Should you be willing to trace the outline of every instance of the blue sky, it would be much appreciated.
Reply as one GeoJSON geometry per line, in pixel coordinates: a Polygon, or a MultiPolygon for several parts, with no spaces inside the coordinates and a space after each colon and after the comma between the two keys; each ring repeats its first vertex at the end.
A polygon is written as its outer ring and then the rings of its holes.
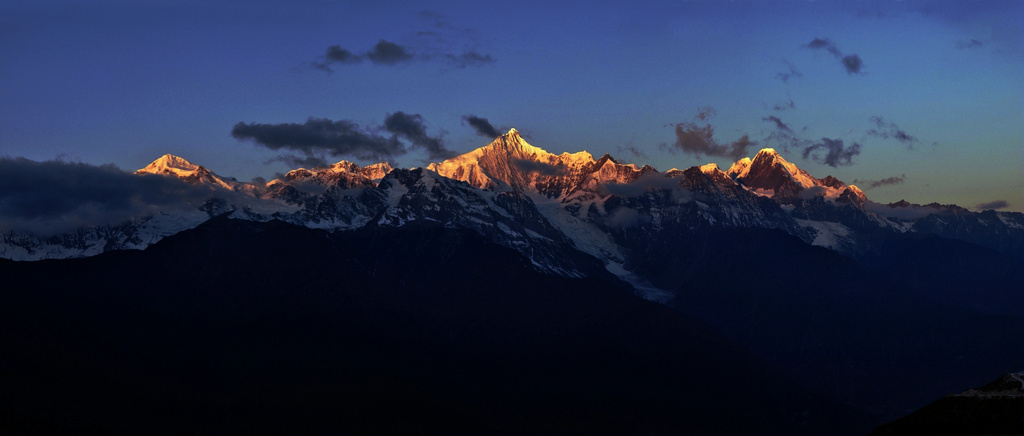
{"type": "MultiPolygon", "coordinates": [[[[747,135],[746,156],[771,146],[818,178],[830,174],[863,187],[871,200],[954,203],[969,207],[1003,200],[1007,210],[1024,211],[1024,9],[1024,2],[957,1],[953,2],[652,2],[645,4],[590,2],[384,2],[294,1],[286,2],[52,1],[0,2],[0,154],[40,161],[57,158],[136,169],[166,153],[177,154],[225,176],[270,178],[291,168],[280,156],[310,157],[296,150],[273,149],[231,134],[236,124],[302,124],[311,118],[345,121],[363,132],[390,134],[382,127],[390,114],[414,115],[427,137],[451,152],[465,152],[490,142],[465,121],[466,115],[486,118],[497,128],[517,127],[531,143],[555,153],[584,150],[666,170],[713,162],[728,168],[735,156],[721,151],[747,135]],[[712,125],[715,135],[698,147],[681,139],[676,130],[712,125]],[[382,40],[401,48],[409,56],[390,63],[369,56],[382,40]],[[331,45],[350,52],[362,62],[327,62],[331,45]],[[838,141],[847,158],[829,160],[825,152],[838,141]],[[710,106],[715,116],[699,121],[693,117],[710,106]]],[[[427,148],[402,135],[403,152],[389,156],[400,166],[420,166],[431,160],[427,148]]],[[[314,157],[370,164],[374,160],[312,148],[314,157]]]]}

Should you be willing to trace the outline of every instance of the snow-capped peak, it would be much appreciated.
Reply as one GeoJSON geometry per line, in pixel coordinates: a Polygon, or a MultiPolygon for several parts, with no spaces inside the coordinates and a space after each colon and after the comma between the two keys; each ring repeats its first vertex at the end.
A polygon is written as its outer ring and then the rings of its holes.
{"type": "Polygon", "coordinates": [[[519,134],[517,130],[513,128],[487,145],[439,163],[431,163],[427,169],[449,178],[466,182],[478,188],[503,190],[507,189],[539,193],[549,198],[562,198],[580,189],[591,190],[604,183],[626,183],[636,179],[640,174],[655,170],[649,167],[639,168],[633,164],[620,164],[609,155],[605,155],[596,161],[593,155],[586,151],[556,155],[526,142],[519,134]]]}
{"type": "Polygon", "coordinates": [[[706,174],[708,173],[712,173],[720,171],[720,170],[717,163],[709,163],[699,167],[702,172],[706,174]]]}
{"type": "Polygon", "coordinates": [[[168,174],[183,177],[191,175],[203,167],[194,164],[181,157],[170,154],[165,154],[145,167],[136,171],[135,174],[168,174]]]}
{"type": "Polygon", "coordinates": [[[745,157],[735,162],[727,171],[727,174],[735,178],[742,178],[748,175],[750,166],[752,162],[749,157],[745,157]]]}
{"type": "Polygon", "coordinates": [[[328,169],[333,172],[353,172],[358,171],[359,165],[346,160],[342,160],[338,162],[329,166],[328,169]]]}
{"type": "Polygon", "coordinates": [[[808,188],[821,185],[815,178],[784,158],[771,148],[766,148],[759,151],[751,161],[748,168],[738,171],[744,175],[736,178],[743,177],[748,186],[778,191],[787,180],[791,181],[801,188],[808,188]]]}
{"type": "Polygon", "coordinates": [[[378,181],[384,177],[394,169],[387,161],[365,166],[359,171],[365,176],[374,181],[378,181]]]}
{"type": "MultiPolygon", "coordinates": [[[[523,162],[540,162],[534,170],[550,170],[559,164],[557,156],[530,144],[521,137],[516,129],[512,127],[507,134],[498,137],[489,144],[469,152],[438,163],[430,163],[426,169],[454,179],[467,182],[476,187],[489,189],[504,186],[519,188],[524,187],[531,182],[521,169],[523,162]]],[[[590,164],[593,159],[588,155],[590,164]]]]}
{"type": "Polygon", "coordinates": [[[866,200],[867,198],[865,193],[855,185],[847,185],[847,189],[859,198],[862,202],[866,200]]]}
{"type": "Polygon", "coordinates": [[[136,171],[135,174],[141,175],[146,174],[154,174],[172,176],[180,179],[192,184],[212,184],[226,189],[233,190],[237,182],[228,182],[213,173],[204,167],[192,163],[183,158],[170,154],[166,154],[145,167],[136,171]]]}

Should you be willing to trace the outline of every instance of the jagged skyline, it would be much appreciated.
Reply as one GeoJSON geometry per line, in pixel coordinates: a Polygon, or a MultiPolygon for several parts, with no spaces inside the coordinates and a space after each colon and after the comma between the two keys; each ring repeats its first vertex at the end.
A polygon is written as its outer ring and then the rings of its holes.
{"type": "Polygon", "coordinates": [[[516,126],[536,145],[554,153],[585,151],[663,170],[715,163],[723,167],[770,146],[818,177],[831,174],[849,183],[856,180],[879,202],[954,203],[968,208],[1024,211],[1024,160],[1021,128],[1024,61],[1020,28],[1024,7],[1015,2],[814,2],[770,3],[666,2],[642,6],[515,3],[478,5],[444,2],[407,6],[330,2],[296,4],[262,3],[203,5],[50,2],[10,2],[0,6],[9,43],[0,46],[6,64],[0,71],[1,116],[7,121],[0,133],[2,154],[40,162],[59,158],[97,166],[111,163],[129,172],[168,152],[201,163],[220,175],[268,179],[293,168],[349,160],[364,165],[387,159],[400,167],[422,166],[484,146],[497,133],[516,126]]]}

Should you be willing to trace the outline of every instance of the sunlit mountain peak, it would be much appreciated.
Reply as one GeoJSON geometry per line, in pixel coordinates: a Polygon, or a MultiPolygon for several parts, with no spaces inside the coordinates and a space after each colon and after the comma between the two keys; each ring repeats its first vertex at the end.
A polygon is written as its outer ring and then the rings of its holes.
{"type": "Polygon", "coordinates": [[[135,174],[141,175],[148,174],[155,174],[175,177],[185,181],[191,184],[209,184],[232,190],[239,184],[231,179],[225,180],[201,165],[194,164],[181,157],[170,154],[165,154],[145,167],[136,171],[135,174]]]}
{"type": "Polygon", "coordinates": [[[190,175],[194,173],[202,167],[194,164],[181,157],[170,154],[165,154],[145,167],[136,171],[136,175],[145,173],[154,174],[168,174],[175,175],[180,177],[190,175]]]}

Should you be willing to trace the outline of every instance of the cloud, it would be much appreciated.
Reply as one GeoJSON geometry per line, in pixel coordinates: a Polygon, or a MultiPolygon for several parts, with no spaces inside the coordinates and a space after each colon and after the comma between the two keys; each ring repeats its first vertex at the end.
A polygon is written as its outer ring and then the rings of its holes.
{"type": "Polygon", "coordinates": [[[329,46],[324,54],[308,64],[315,68],[330,73],[335,66],[360,64],[365,59],[376,65],[393,66],[416,62],[439,62],[460,69],[471,67],[480,67],[497,61],[491,54],[482,52],[478,46],[479,35],[474,29],[451,24],[444,15],[424,10],[418,15],[429,22],[433,29],[415,31],[402,38],[402,44],[382,39],[370,49],[359,53],[347,50],[339,45],[329,46]]]}
{"type": "Polygon", "coordinates": [[[764,137],[762,141],[767,145],[788,151],[792,148],[803,148],[812,145],[810,141],[801,138],[794,132],[790,126],[785,123],[779,118],[775,116],[762,117],[762,121],[770,122],[774,125],[774,129],[768,136],[764,137]]]}
{"type": "Polygon", "coordinates": [[[670,189],[675,190],[675,189],[684,190],[680,185],[680,181],[675,178],[668,177],[661,173],[653,172],[644,173],[634,181],[629,183],[608,183],[597,186],[598,191],[604,195],[610,194],[625,197],[632,197],[641,195],[647,192],[670,189]]]}
{"type": "Polygon", "coordinates": [[[772,110],[777,111],[784,111],[790,109],[795,109],[795,102],[790,98],[792,97],[787,96],[787,100],[782,102],[777,102],[772,106],[772,110]]]}
{"type": "Polygon", "coordinates": [[[628,152],[629,153],[636,158],[640,158],[647,159],[648,157],[644,152],[638,149],[634,146],[625,146],[627,147],[616,146],[616,151],[620,153],[628,152]]]}
{"type": "Polygon", "coordinates": [[[842,64],[846,69],[848,74],[860,74],[863,66],[863,62],[859,56],[855,54],[851,55],[847,55],[842,58],[842,64]]]}
{"type": "Polygon", "coordinates": [[[149,174],[137,175],[126,172],[113,165],[98,166],[57,160],[38,162],[23,158],[0,157],[0,231],[12,230],[29,232],[45,237],[73,230],[80,227],[121,223],[130,217],[154,213],[159,210],[195,209],[219,190],[209,185],[191,185],[177,178],[149,174]]]}
{"type": "Polygon", "coordinates": [[[810,200],[816,197],[822,197],[826,195],[828,190],[822,186],[813,186],[802,190],[798,192],[797,197],[804,200],[810,200]]]}
{"type": "Polygon", "coordinates": [[[880,137],[884,139],[893,138],[912,149],[914,144],[920,142],[917,138],[908,134],[894,123],[886,122],[881,116],[874,116],[869,119],[876,124],[877,129],[872,129],[867,132],[868,135],[880,137]]]}
{"type": "Polygon", "coordinates": [[[805,46],[812,49],[824,49],[834,56],[840,58],[843,56],[841,51],[837,47],[835,43],[830,40],[826,38],[815,38],[805,46]]]}
{"type": "Polygon", "coordinates": [[[841,139],[836,139],[822,138],[821,142],[813,144],[803,149],[802,156],[805,160],[809,158],[833,167],[851,165],[853,156],[860,154],[861,144],[855,142],[846,147],[841,139]],[[826,151],[823,157],[818,150],[826,151]]]}
{"type": "Polygon", "coordinates": [[[565,174],[566,172],[565,168],[552,164],[537,161],[528,159],[523,159],[513,158],[511,162],[516,168],[525,173],[538,173],[539,175],[550,176],[560,176],[565,174]]]}
{"type": "Polygon", "coordinates": [[[406,48],[395,43],[381,39],[374,47],[374,48],[366,53],[366,57],[372,62],[376,64],[389,65],[393,65],[412,60],[413,56],[406,48]]]}
{"type": "Polygon", "coordinates": [[[323,56],[323,60],[315,61],[311,62],[311,65],[315,68],[328,72],[332,72],[331,64],[356,64],[362,62],[363,57],[356,55],[349,51],[340,47],[339,45],[332,45],[327,48],[326,52],[323,56]]]}
{"type": "Polygon", "coordinates": [[[408,48],[392,42],[381,39],[373,48],[360,55],[343,48],[339,45],[329,46],[321,59],[309,62],[314,68],[329,72],[333,72],[332,66],[339,65],[352,65],[361,63],[365,59],[369,59],[373,64],[391,66],[412,61],[414,57],[408,48]]]}
{"type": "Polygon", "coordinates": [[[877,213],[890,218],[905,220],[914,220],[922,218],[932,214],[941,212],[940,209],[929,206],[925,206],[914,204],[909,204],[905,206],[897,206],[878,203],[869,200],[864,203],[865,210],[877,213]]]}
{"type": "Polygon", "coordinates": [[[861,58],[857,54],[845,55],[840,51],[835,43],[829,39],[825,38],[814,38],[811,42],[805,45],[805,47],[816,50],[825,50],[838,60],[839,60],[849,75],[860,74],[864,64],[861,58]]]}
{"type": "Polygon", "coordinates": [[[426,150],[430,159],[446,159],[455,155],[455,152],[446,148],[440,137],[432,137],[426,134],[426,128],[422,116],[418,114],[408,114],[400,111],[388,115],[384,122],[384,128],[389,132],[399,136],[403,137],[412,143],[414,147],[419,147],[426,150]]]}
{"type": "Polygon", "coordinates": [[[747,149],[757,144],[749,140],[748,136],[744,135],[736,141],[728,144],[720,144],[713,138],[714,128],[705,122],[715,115],[715,110],[710,107],[700,108],[691,122],[684,122],[675,124],[676,141],[673,147],[667,149],[671,152],[680,152],[692,154],[699,156],[718,156],[739,159],[747,155],[747,149]]]}
{"type": "Polygon", "coordinates": [[[407,152],[405,146],[395,137],[387,138],[347,120],[334,121],[327,119],[310,118],[303,124],[292,123],[268,124],[239,122],[232,128],[231,135],[238,140],[252,140],[258,145],[274,150],[287,150],[301,152],[308,158],[318,156],[324,153],[334,156],[352,156],[360,159],[381,161],[392,159],[407,152]]]}
{"type": "Polygon", "coordinates": [[[268,164],[272,162],[283,162],[290,168],[324,168],[330,165],[323,156],[300,156],[288,154],[272,158],[264,163],[268,164]]]}
{"type": "Polygon", "coordinates": [[[794,65],[788,61],[784,60],[783,61],[787,66],[787,71],[783,72],[777,74],[776,77],[784,83],[788,83],[791,78],[798,77],[796,78],[803,77],[802,73],[796,69],[794,65]]]}
{"type": "Polygon", "coordinates": [[[495,62],[495,59],[489,54],[481,54],[475,51],[467,51],[460,55],[448,54],[444,54],[444,57],[454,66],[461,69],[472,66],[481,66],[495,62]]]}
{"type": "Polygon", "coordinates": [[[792,133],[792,129],[777,117],[775,116],[769,116],[762,119],[764,121],[768,121],[773,122],[780,131],[792,133]]]}
{"type": "Polygon", "coordinates": [[[609,226],[621,228],[626,227],[632,227],[640,223],[643,217],[638,211],[624,206],[620,206],[611,211],[605,221],[605,224],[609,226]]]}
{"type": "Polygon", "coordinates": [[[338,45],[334,45],[327,48],[327,51],[325,55],[325,59],[330,62],[345,64],[348,63],[357,63],[362,61],[362,57],[355,55],[347,50],[343,49],[338,45]]]}
{"type": "Polygon", "coordinates": [[[976,39],[972,39],[968,41],[959,41],[955,44],[957,49],[969,49],[976,48],[980,47],[984,45],[984,43],[976,39]]]}
{"type": "Polygon", "coordinates": [[[499,131],[485,118],[478,117],[474,115],[466,115],[461,118],[470,125],[476,132],[479,136],[490,138],[495,138],[501,135],[499,131]]]}
{"type": "Polygon", "coordinates": [[[856,184],[859,186],[863,184],[867,186],[863,189],[871,189],[883,186],[900,184],[906,181],[906,174],[902,174],[899,176],[894,176],[875,181],[855,179],[852,183],[856,184]]]}
{"type": "Polygon", "coordinates": [[[975,209],[980,210],[995,210],[1002,209],[1006,208],[1010,206],[1008,202],[1004,200],[996,200],[988,202],[984,203],[981,203],[975,206],[975,209]]]}

